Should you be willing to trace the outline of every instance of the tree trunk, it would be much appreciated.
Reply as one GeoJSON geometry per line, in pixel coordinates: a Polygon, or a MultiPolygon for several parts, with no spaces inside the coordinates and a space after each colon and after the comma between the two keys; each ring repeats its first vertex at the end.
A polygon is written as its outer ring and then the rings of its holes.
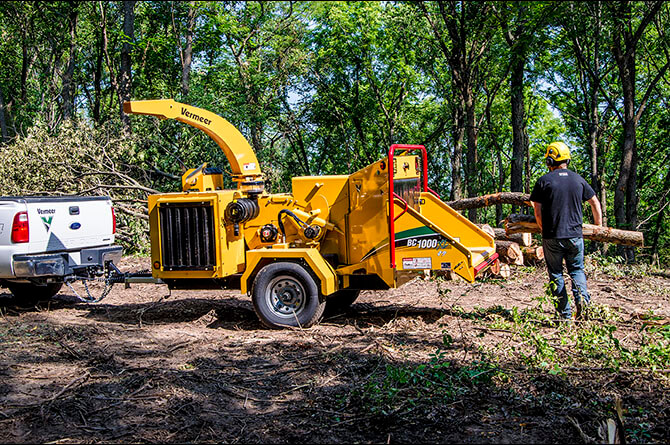
{"type": "Polygon", "coordinates": [[[520,246],[516,243],[509,241],[496,241],[496,251],[499,255],[500,259],[503,263],[518,265],[524,265],[524,258],[520,246]]]}
{"type": "Polygon", "coordinates": [[[134,9],[137,0],[123,0],[123,7],[124,16],[123,27],[124,39],[121,52],[121,61],[119,75],[119,91],[118,91],[120,106],[120,115],[125,135],[131,133],[131,124],[129,116],[123,110],[123,102],[131,100],[132,84],[132,67],[131,44],[134,40],[134,22],[135,18],[134,9]]]}
{"type": "Polygon", "coordinates": [[[182,96],[186,97],[188,95],[190,87],[189,83],[190,81],[190,75],[192,62],[193,44],[193,39],[196,16],[196,5],[194,1],[190,1],[187,18],[186,43],[183,53],[182,78],[181,84],[182,90],[182,96]]]}
{"type": "Polygon", "coordinates": [[[101,115],[100,111],[102,99],[102,79],[103,61],[104,53],[102,31],[99,36],[98,47],[98,51],[96,61],[95,70],[93,74],[94,93],[93,104],[93,119],[96,125],[101,123],[101,115]]]}
{"type": "Polygon", "coordinates": [[[451,165],[452,184],[450,196],[452,200],[459,200],[462,195],[461,175],[462,161],[462,153],[465,129],[464,130],[463,108],[457,104],[454,110],[454,128],[453,132],[454,148],[451,165]]]}
{"type": "MultiPolygon", "coordinates": [[[[496,147],[496,160],[498,167],[498,192],[501,193],[504,187],[506,179],[505,171],[502,160],[502,155],[500,147],[496,147]]],[[[503,212],[502,203],[496,203],[496,209],[495,207],[496,217],[496,226],[499,225],[503,218],[503,212]]]]}
{"type": "MultiPolygon", "coordinates": [[[[478,161],[477,144],[477,133],[475,114],[475,105],[472,88],[469,84],[465,87],[464,98],[465,96],[466,114],[467,153],[466,156],[466,185],[468,198],[472,198],[477,196],[478,188],[478,179],[477,165],[478,161]]],[[[477,211],[475,207],[468,209],[468,218],[473,222],[477,223],[477,211]]]]}
{"type": "Polygon", "coordinates": [[[531,233],[517,233],[509,234],[502,228],[494,228],[494,236],[495,240],[516,242],[518,244],[523,247],[528,247],[532,245],[533,239],[531,233]]]}
{"type": "MultiPolygon", "coordinates": [[[[623,138],[622,155],[618,180],[616,186],[614,200],[614,209],[617,226],[635,229],[637,222],[637,164],[638,160],[636,138],[637,126],[646,106],[646,101],[651,91],[670,65],[670,61],[660,69],[657,76],[647,85],[643,100],[636,107],[636,59],[637,49],[645,29],[656,17],[664,2],[660,1],[649,2],[650,8],[643,14],[637,29],[633,29],[630,25],[634,14],[632,1],[622,1],[613,4],[615,24],[613,28],[613,40],[612,51],[616,62],[623,95],[622,99],[623,107],[623,138]]],[[[627,248],[622,251],[627,261],[633,261],[635,256],[634,249],[627,248]]]]}
{"type": "Polygon", "coordinates": [[[531,206],[529,194],[508,192],[501,192],[482,196],[451,201],[445,203],[450,206],[455,210],[462,210],[482,207],[500,204],[511,204],[517,206],[531,206]]]}
{"type": "MultiPolygon", "coordinates": [[[[524,80],[525,56],[521,49],[514,49],[511,53],[512,60],[510,82],[511,106],[511,114],[513,139],[510,186],[512,192],[522,192],[524,181],[524,163],[528,149],[528,138],[526,132],[525,114],[524,93],[524,80]]],[[[518,43],[512,48],[518,48],[518,43]]]]}
{"type": "Polygon", "coordinates": [[[68,64],[63,77],[61,94],[62,100],[62,108],[63,118],[67,120],[71,119],[74,113],[74,103],[75,89],[74,74],[76,62],[76,32],[78,12],[74,4],[71,10],[69,19],[70,25],[70,47],[68,64]]]}
{"type": "MultiPolygon", "coordinates": [[[[644,244],[644,238],[641,232],[623,230],[588,224],[583,224],[583,238],[591,240],[606,243],[610,243],[641,248],[644,244]]],[[[507,234],[520,233],[524,232],[533,233],[542,233],[533,215],[527,215],[511,214],[505,221],[505,229],[507,234]]]]}

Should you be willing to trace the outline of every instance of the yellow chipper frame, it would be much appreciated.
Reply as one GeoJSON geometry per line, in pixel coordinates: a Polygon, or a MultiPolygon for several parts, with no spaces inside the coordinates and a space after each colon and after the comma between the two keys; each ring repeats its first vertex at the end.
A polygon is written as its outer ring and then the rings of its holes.
{"type": "Polygon", "coordinates": [[[171,288],[227,288],[250,292],[255,310],[262,322],[270,327],[293,326],[309,327],[319,320],[327,304],[343,307],[353,303],[360,291],[395,288],[425,270],[449,270],[472,282],[478,273],[497,258],[493,239],[443,202],[427,186],[427,156],[424,146],[392,145],[386,157],[350,175],[296,177],[292,179],[292,193],[270,194],[264,190],[264,178],[254,152],[242,134],[226,120],[211,112],[170,100],[126,101],[124,112],[177,120],[203,130],[220,146],[230,164],[236,190],[224,190],[221,170],[206,165],[187,171],[182,178],[182,192],[151,195],[148,199],[151,241],[152,279],[166,283],[171,288]]]}

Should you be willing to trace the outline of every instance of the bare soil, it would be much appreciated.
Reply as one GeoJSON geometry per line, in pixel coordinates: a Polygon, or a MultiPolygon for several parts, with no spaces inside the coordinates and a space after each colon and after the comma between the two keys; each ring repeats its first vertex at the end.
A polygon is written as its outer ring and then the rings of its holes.
{"type": "MultiPolygon", "coordinates": [[[[497,357],[496,367],[508,378],[484,381],[479,374],[457,381],[456,390],[441,398],[416,389],[426,385],[419,382],[405,399],[384,386],[384,378],[397,369],[420,369],[441,349],[441,362],[448,361],[456,372],[475,368],[492,351],[512,351],[525,346],[510,332],[481,322],[488,315],[531,307],[535,296],[544,294],[544,270],[517,270],[510,280],[470,283],[416,280],[396,290],[364,293],[348,311],[330,316],[308,330],[268,330],[258,321],[249,298],[231,291],[170,291],[163,285],[116,286],[108,297],[98,304],[79,303],[67,286],[49,305],[21,309],[15,306],[8,291],[0,293],[0,443],[140,442],[309,443],[381,443],[404,442],[531,443],[580,442],[597,437],[600,422],[616,418],[614,403],[620,397],[628,442],[670,442],[669,370],[621,369],[616,372],[600,367],[569,367],[556,375],[529,367],[508,353],[497,357]],[[384,410],[389,397],[404,401],[384,410]]],[[[620,311],[617,333],[624,341],[639,332],[646,314],[653,312],[658,324],[670,319],[670,280],[656,277],[618,279],[601,275],[588,277],[593,300],[620,311]]],[[[121,270],[148,269],[149,260],[125,257],[121,270]]],[[[542,331],[550,339],[561,327],[548,325],[542,331]]]]}

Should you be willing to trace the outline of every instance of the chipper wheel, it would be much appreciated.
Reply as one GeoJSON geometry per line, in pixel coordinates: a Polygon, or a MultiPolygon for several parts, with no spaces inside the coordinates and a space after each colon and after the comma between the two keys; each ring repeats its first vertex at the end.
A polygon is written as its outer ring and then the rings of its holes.
{"type": "Polygon", "coordinates": [[[280,262],[267,265],[260,270],[254,280],[252,290],[252,299],[255,311],[262,322],[267,326],[273,328],[279,328],[288,326],[305,328],[311,326],[319,320],[323,314],[326,304],[313,277],[301,266],[295,263],[285,262],[280,262]]]}

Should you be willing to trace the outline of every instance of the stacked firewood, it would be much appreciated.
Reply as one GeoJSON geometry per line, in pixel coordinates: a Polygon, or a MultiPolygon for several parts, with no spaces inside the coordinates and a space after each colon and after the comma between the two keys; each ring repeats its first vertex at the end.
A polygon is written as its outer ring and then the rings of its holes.
{"type": "Polygon", "coordinates": [[[535,240],[530,233],[513,233],[509,234],[502,228],[493,228],[487,224],[478,224],[478,227],[494,238],[497,252],[500,261],[491,268],[491,273],[496,276],[500,276],[507,279],[511,273],[510,265],[522,266],[523,265],[540,265],[544,259],[543,247],[535,240]]]}

